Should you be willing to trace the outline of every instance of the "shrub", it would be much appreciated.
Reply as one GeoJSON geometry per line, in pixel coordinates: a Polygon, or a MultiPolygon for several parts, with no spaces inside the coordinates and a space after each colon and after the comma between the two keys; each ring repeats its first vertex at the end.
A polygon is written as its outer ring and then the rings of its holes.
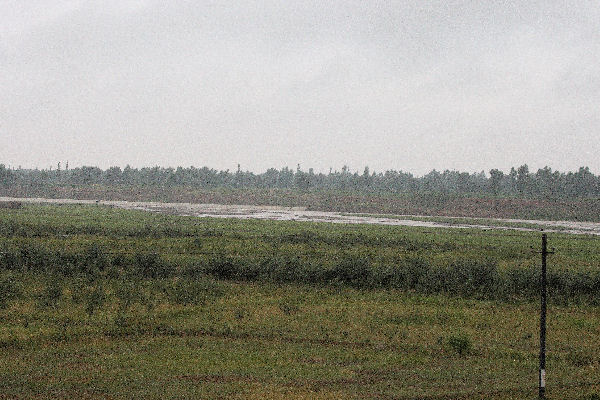
{"type": "Polygon", "coordinates": [[[298,300],[292,299],[283,299],[279,304],[279,309],[286,315],[291,315],[297,313],[300,309],[300,303],[298,300]]]}
{"type": "Polygon", "coordinates": [[[219,254],[212,258],[208,262],[206,270],[207,273],[223,279],[238,279],[242,277],[240,265],[237,260],[231,257],[227,256],[223,254],[219,254]]]}
{"type": "Polygon", "coordinates": [[[460,259],[451,263],[449,267],[445,269],[445,292],[453,294],[458,294],[470,297],[474,296],[479,297],[490,297],[494,294],[498,280],[498,276],[496,263],[492,261],[482,261],[467,259],[460,259]]]}
{"type": "Polygon", "coordinates": [[[588,351],[582,350],[574,350],[567,353],[566,358],[568,362],[574,366],[579,367],[587,367],[592,365],[596,362],[596,358],[594,354],[588,351]]]}
{"type": "Polygon", "coordinates": [[[63,288],[62,282],[57,279],[52,279],[46,286],[42,292],[37,296],[37,302],[38,306],[43,307],[56,307],[62,296],[63,288]]]}
{"type": "Polygon", "coordinates": [[[323,280],[328,283],[339,283],[348,285],[359,288],[370,287],[374,286],[376,282],[374,272],[370,265],[369,259],[365,257],[346,255],[344,255],[332,268],[323,272],[323,280]]]}
{"type": "Polygon", "coordinates": [[[71,296],[71,300],[76,304],[81,304],[85,302],[85,297],[87,287],[86,282],[81,276],[79,276],[71,280],[70,285],[69,291],[71,296]]]}
{"type": "Polygon", "coordinates": [[[56,264],[55,259],[55,255],[43,246],[32,243],[23,243],[19,248],[17,257],[19,265],[26,270],[38,272],[51,272],[53,268],[52,267],[56,264]]]}
{"type": "Polygon", "coordinates": [[[297,257],[285,256],[273,256],[273,257],[262,260],[259,267],[260,273],[262,275],[267,279],[276,282],[297,282],[306,281],[306,272],[303,270],[301,261],[297,257]]]}
{"type": "Polygon", "coordinates": [[[466,335],[462,334],[455,334],[447,337],[446,343],[450,349],[459,355],[462,356],[469,354],[472,350],[472,342],[470,338],[466,335]]]}
{"type": "Polygon", "coordinates": [[[134,260],[134,269],[136,274],[144,278],[166,278],[172,276],[175,271],[174,266],[161,259],[157,253],[136,253],[134,260]]]}
{"type": "Polygon", "coordinates": [[[422,287],[426,282],[426,278],[429,274],[429,270],[430,268],[426,261],[421,257],[410,256],[402,259],[396,260],[396,265],[391,270],[387,270],[386,273],[388,276],[388,285],[395,288],[409,290],[414,290],[422,287]]]}
{"type": "Polygon", "coordinates": [[[90,290],[85,296],[86,306],[85,310],[90,316],[105,303],[106,299],[106,294],[102,286],[98,285],[90,290]]]}
{"type": "Polygon", "coordinates": [[[600,273],[589,273],[570,271],[548,271],[548,289],[551,295],[563,302],[567,302],[570,300],[579,300],[586,299],[592,302],[598,301],[597,297],[600,289],[600,273]]]}
{"type": "Polygon", "coordinates": [[[183,266],[181,271],[181,275],[186,278],[196,278],[207,274],[207,268],[204,262],[189,262],[183,266]]]}
{"type": "Polygon", "coordinates": [[[144,288],[140,288],[139,295],[139,300],[142,305],[146,307],[147,313],[154,309],[158,302],[157,294],[153,289],[151,285],[144,285],[144,288]]]}
{"type": "Polygon", "coordinates": [[[79,263],[81,271],[92,275],[96,275],[103,272],[108,269],[111,265],[111,261],[110,257],[104,248],[95,243],[88,246],[84,251],[80,258],[79,263]]]}
{"type": "Polygon", "coordinates": [[[117,285],[115,289],[115,295],[119,301],[121,309],[127,310],[135,301],[140,301],[141,297],[140,291],[138,285],[133,281],[129,279],[122,279],[117,285]]]}
{"type": "Polygon", "coordinates": [[[499,297],[510,298],[508,297],[529,298],[534,298],[539,294],[540,282],[540,274],[539,270],[532,268],[516,268],[503,272],[501,275],[499,287],[497,290],[499,297]]]}
{"type": "Polygon", "coordinates": [[[13,270],[17,269],[19,265],[18,254],[14,250],[7,248],[0,248],[0,270],[13,270]]]}

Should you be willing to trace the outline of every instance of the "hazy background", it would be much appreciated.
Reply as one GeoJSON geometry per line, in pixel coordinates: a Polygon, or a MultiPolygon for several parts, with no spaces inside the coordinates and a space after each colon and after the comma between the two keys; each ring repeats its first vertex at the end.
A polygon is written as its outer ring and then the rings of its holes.
{"type": "Polygon", "coordinates": [[[434,168],[478,171],[529,164],[531,171],[546,165],[564,171],[588,165],[594,173],[600,172],[600,28],[600,4],[596,1],[547,1],[498,2],[462,1],[198,1],[12,1],[0,1],[0,163],[45,168],[68,160],[70,165],[201,166],[235,170],[239,162],[244,170],[261,172],[270,167],[297,166],[323,171],[348,165],[359,172],[368,164],[372,172],[395,168],[422,175],[434,168]]]}

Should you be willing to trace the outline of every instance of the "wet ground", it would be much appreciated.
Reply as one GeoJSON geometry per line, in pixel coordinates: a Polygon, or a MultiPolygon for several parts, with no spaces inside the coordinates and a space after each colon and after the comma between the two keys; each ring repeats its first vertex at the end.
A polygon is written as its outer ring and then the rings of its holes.
{"type": "Polygon", "coordinates": [[[509,219],[483,219],[479,218],[471,223],[463,218],[455,218],[443,217],[443,221],[434,221],[440,217],[405,215],[373,216],[333,212],[311,211],[296,207],[203,204],[117,201],[29,198],[20,198],[0,197],[0,202],[6,202],[13,201],[27,203],[72,204],[97,204],[133,210],[139,210],[185,216],[227,218],[322,222],[352,224],[368,224],[425,227],[438,228],[474,228],[490,230],[508,230],[531,231],[559,232],[574,234],[600,235],[600,223],[572,221],[552,221],[509,219]],[[527,226],[517,226],[523,224],[527,226]]]}

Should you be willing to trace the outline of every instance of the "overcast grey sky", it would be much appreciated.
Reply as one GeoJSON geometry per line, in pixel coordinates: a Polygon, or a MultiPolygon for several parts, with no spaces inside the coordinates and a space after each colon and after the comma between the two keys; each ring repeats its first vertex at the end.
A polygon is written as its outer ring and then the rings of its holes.
{"type": "Polygon", "coordinates": [[[0,0],[0,163],[45,168],[67,159],[71,165],[205,166],[234,170],[239,162],[243,169],[260,172],[270,167],[297,166],[323,171],[348,165],[352,171],[399,169],[420,175],[435,168],[477,171],[528,164],[533,170],[547,165],[555,169],[572,170],[584,165],[600,173],[600,3],[596,1],[322,1],[139,1],[0,0]]]}

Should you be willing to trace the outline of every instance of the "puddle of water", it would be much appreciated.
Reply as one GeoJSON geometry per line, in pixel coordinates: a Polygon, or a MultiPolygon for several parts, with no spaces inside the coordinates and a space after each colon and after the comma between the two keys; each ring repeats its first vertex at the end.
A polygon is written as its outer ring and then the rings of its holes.
{"type": "MultiPolygon", "coordinates": [[[[490,230],[538,231],[541,229],[479,224],[461,224],[405,219],[401,219],[402,215],[394,218],[378,217],[332,212],[309,211],[301,207],[288,207],[237,205],[143,202],[82,200],[68,199],[19,198],[0,197],[0,201],[15,201],[27,203],[70,204],[98,204],[132,210],[140,210],[186,216],[249,219],[256,219],[286,221],[305,221],[350,224],[369,224],[439,228],[472,228],[490,230]]],[[[600,223],[589,222],[563,221],[526,220],[518,219],[488,219],[486,220],[508,223],[523,223],[539,225],[547,232],[557,232],[575,234],[600,235],[600,223]]]]}

